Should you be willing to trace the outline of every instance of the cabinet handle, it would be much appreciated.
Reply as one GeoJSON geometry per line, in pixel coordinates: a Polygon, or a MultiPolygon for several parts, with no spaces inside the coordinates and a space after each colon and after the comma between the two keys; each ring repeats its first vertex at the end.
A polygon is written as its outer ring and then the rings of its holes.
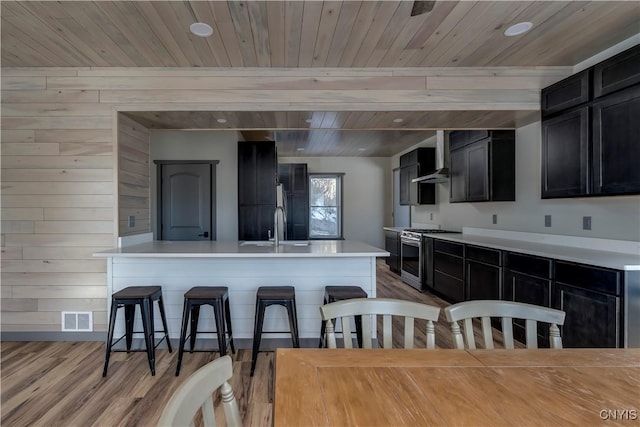
{"type": "Polygon", "coordinates": [[[202,234],[197,235],[200,237],[209,237],[209,233],[210,232],[206,231],[202,234]]]}

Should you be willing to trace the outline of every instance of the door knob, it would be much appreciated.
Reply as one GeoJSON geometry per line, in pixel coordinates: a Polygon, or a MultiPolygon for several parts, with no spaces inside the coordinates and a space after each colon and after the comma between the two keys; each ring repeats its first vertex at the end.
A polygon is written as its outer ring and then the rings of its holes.
{"type": "Polygon", "coordinates": [[[206,231],[202,234],[197,235],[200,237],[209,237],[209,233],[210,232],[206,231]]]}

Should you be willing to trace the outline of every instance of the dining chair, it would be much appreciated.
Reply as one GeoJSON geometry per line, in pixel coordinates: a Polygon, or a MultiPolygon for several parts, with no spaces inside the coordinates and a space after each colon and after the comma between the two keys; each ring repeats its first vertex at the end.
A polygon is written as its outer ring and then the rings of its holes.
{"type": "Polygon", "coordinates": [[[383,315],[383,339],[382,348],[392,348],[392,316],[399,316],[404,318],[404,348],[414,348],[415,328],[415,319],[426,319],[426,348],[435,349],[435,329],[434,322],[438,320],[440,308],[421,303],[409,301],[385,298],[355,298],[347,300],[339,301],[320,306],[321,317],[326,324],[326,340],[328,348],[337,348],[336,335],[333,319],[341,322],[344,348],[353,348],[352,340],[351,317],[362,316],[362,348],[372,348],[372,336],[373,330],[372,315],[383,315]]]}
{"type": "Polygon", "coordinates": [[[525,319],[526,347],[530,349],[537,348],[538,331],[537,322],[549,323],[549,337],[550,347],[556,349],[562,349],[562,341],[558,325],[564,325],[565,311],[529,304],[509,301],[489,300],[473,300],[459,303],[443,308],[447,321],[451,322],[451,326],[455,348],[464,350],[466,341],[466,348],[476,349],[473,324],[473,319],[480,318],[485,349],[494,349],[494,342],[491,318],[501,318],[502,333],[505,349],[514,349],[513,326],[513,319],[525,319]],[[464,338],[460,328],[459,321],[463,321],[464,338]]]}
{"type": "Polygon", "coordinates": [[[165,407],[159,421],[158,426],[183,426],[194,425],[193,418],[201,409],[203,422],[206,427],[216,425],[214,410],[213,394],[219,387],[226,426],[243,426],[237,402],[232,389],[228,382],[232,375],[232,360],[229,356],[225,355],[207,364],[196,371],[183,382],[173,395],[165,407]]]}

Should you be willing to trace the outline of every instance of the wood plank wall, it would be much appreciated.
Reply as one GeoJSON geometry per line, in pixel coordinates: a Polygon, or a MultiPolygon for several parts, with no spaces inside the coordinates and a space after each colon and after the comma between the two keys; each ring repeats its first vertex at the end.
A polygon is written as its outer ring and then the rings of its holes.
{"type": "Polygon", "coordinates": [[[48,76],[77,75],[77,70],[47,69],[15,74],[5,82],[3,69],[2,85],[1,158],[2,201],[1,210],[2,234],[2,312],[1,319],[3,331],[61,331],[61,311],[93,311],[94,327],[104,331],[106,323],[106,265],[104,260],[92,258],[92,253],[115,245],[114,214],[113,149],[111,106],[100,104],[98,90],[48,90],[45,83],[48,76]]]}
{"type": "Polygon", "coordinates": [[[118,223],[119,237],[151,232],[150,212],[150,171],[149,167],[150,141],[149,129],[118,112],[118,214],[118,223]],[[130,215],[134,217],[134,225],[130,227],[129,220],[130,215]]]}
{"type": "Polygon", "coordinates": [[[538,110],[540,88],[571,73],[568,67],[527,68],[313,69],[98,68],[2,68],[2,94],[1,143],[2,153],[2,242],[2,331],[48,332],[61,330],[60,311],[94,311],[94,330],[104,331],[106,323],[106,261],[90,256],[93,252],[114,246],[117,235],[148,230],[149,207],[148,182],[148,130],[118,115],[116,111],[195,110],[229,111],[364,110],[370,111],[477,110],[538,110]],[[118,173],[114,173],[114,125],[117,121],[121,144],[118,173]],[[136,230],[124,228],[128,215],[136,215],[136,230]],[[119,197],[121,224],[115,224],[116,197],[119,197]],[[119,176],[118,196],[114,176],[119,176]]]}

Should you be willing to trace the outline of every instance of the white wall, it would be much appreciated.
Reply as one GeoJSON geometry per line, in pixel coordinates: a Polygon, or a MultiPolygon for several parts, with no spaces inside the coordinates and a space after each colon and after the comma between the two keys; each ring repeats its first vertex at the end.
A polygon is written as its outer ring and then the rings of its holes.
{"type": "Polygon", "coordinates": [[[170,131],[152,132],[150,152],[151,182],[152,229],[156,238],[155,230],[156,230],[157,181],[155,160],[218,160],[219,162],[216,167],[216,236],[218,241],[230,241],[237,240],[238,232],[237,209],[237,146],[238,136],[236,131],[170,131]]]}
{"type": "Polygon", "coordinates": [[[554,234],[636,241],[640,241],[640,196],[622,196],[541,200],[541,122],[536,122],[529,125],[516,129],[516,202],[449,203],[449,183],[438,184],[438,204],[434,206],[427,205],[412,207],[412,222],[440,224],[444,229],[460,230],[464,226],[554,234]],[[592,216],[592,230],[582,230],[582,216],[592,216]],[[552,227],[544,227],[544,215],[552,215],[552,227]],[[492,214],[497,214],[497,225],[492,224],[492,214]],[[433,212],[433,221],[429,218],[433,212]]]}
{"type": "MultiPolygon", "coordinates": [[[[391,190],[387,183],[391,173],[388,158],[356,157],[282,157],[277,160],[281,163],[308,163],[308,172],[315,173],[339,172],[345,174],[343,184],[344,215],[343,222],[344,237],[349,240],[358,240],[380,248],[384,247],[383,227],[385,223],[385,215],[390,215],[390,206],[385,202],[391,198],[391,190]]],[[[216,170],[217,241],[237,241],[237,145],[238,137],[235,131],[164,131],[151,133],[151,174],[152,186],[151,191],[152,207],[156,207],[156,168],[152,160],[219,160],[216,170]]],[[[152,228],[156,228],[156,209],[152,209],[152,228]]]]}
{"type": "Polygon", "coordinates": [[[386,202],[391,199],[391,189],[388,184],[391,174],[389,158],[375,157],[282,157],[277,160],[281,163],[307,163],[309,173],[345,173],[343,180],[343,231],[345,239],[361,241],[380,248],[384,248],[384,236],[383,229],[386,217],[390,211],[390,205],[386,202]]]}

